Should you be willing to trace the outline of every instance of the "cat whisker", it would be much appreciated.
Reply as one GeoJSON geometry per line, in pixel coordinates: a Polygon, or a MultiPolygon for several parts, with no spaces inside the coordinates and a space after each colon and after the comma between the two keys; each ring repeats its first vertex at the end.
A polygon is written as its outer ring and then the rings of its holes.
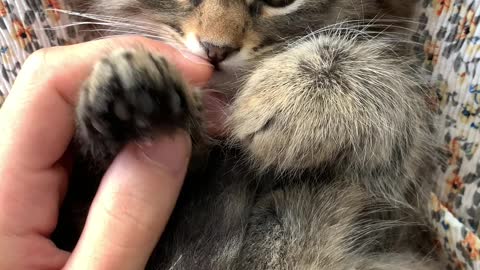
{"type": "MultiPolygon", "coordinates": [[[[103,23],[102,25],[116,27],[122,26],[125,27],[130,27],[146,31],[158,33],[159,31],[170,32],[175,32],[173,31],[168,31],[172,28],[162,23],[151,23],[143,21],[136,19],[133,23],[129,23],[129,20],[125,18],[119,18],[110,16],[106,16],[94,14],[84,13],[62,10],[54,10],[57,11],[62,11],[72,16],[76,16],[91,19],[97,21],[89,23],[93,25],[95,24],[99,25],[103,23]]],[[[87,24],[84,22],[78,22],[79,25],[87,24]]]]}
{"type": "Polygon", "coordinates": [[[49,27],[44,29],[49,29],[53,30],[62,29],[70,27],[85,26],[83,25],[92,26],[98,26],[96,25],[103,26],[108,26],[114,28],[126,27],[138,29],[143,31],[156,32],[156,31],[134,25],[123,23],[111,22],[91,21],[83,21],[81,22],[75,22],[73,23],[56,26],[49,27]]]}
{"type": "MultiPolygon", "coordinates": [[[[110,22],[115,22],[129,24],[128,22],[131,21],[126,17],[118,17],[102,15],[98,14],[88,13],[82,13],[69,10],[55,9],[45,9],[48,11],[53,11],[62,13],[70,16],[74,16],[78,17],[91,19],[99,21],[110,22]]],[[[135,21],[131,20],[136,24],[142,24],[147,26],[158,27],[158,24],[144,21],[140,21],[136,18],[135,21]]]]}
{"type": "Polygon", "coordinates": [[[113,34],[117,33],[124,34],[140,35],[146,37],[166,42],[177,47],[182,47],[183,43],[177,32],[170,27],[161,23],[155,24],[136,20],[134,23],[130,23],[128,19],[115,17],[84,13],[80,13],[72,11],[60,10],[54,10],[58,12],[63,12],[72,16],[76,16],[93,20],[94,21],[82,21],[64,25],[52,27],[51,29],[59,29],[80,26],[90,26],[94,29],[82,29],[83,32],[95,32],[102,37],[106,33],[113,34]],[[98,26],[103,26],[103,28],[99,28],[98,26]]]}
{"type": "Polygon", "coordinates": [[[127,34],[138,35],[151,38],[158,40],[165,41],[172,41],[172,39],[168,39],[168,38],[156,35],[151,35],[146,33],[131,31],[126,30],[122,30],[106,28],[104,29],[97,29],[91,30],[87,29],[83,30],[79,30],[82,32],[98,32],[96,31],[114,33],[127,34]]]}

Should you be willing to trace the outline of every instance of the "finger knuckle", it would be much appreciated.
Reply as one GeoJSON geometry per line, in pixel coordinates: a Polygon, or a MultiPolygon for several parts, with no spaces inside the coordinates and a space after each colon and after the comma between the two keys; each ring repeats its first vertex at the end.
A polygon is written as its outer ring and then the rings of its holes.
{"type": "Polygon", "coordinates": [[[43,66],[51,50],[50,48],[43,48],[38,50],[37,50],[28,56],[25,62],[24,63],[24,68],[32,68],[37,69],[43,66]]]}
{"type": "Polygon", "coordinates": [[[47,72],[49,63],[54,60],[54,54],[55,48],[43,48],[38,50],[37,50],[28,56],[24,63],[23,62],[22,70],[32,76],[45,79],[48,78],[49,72],[47,72]]]}

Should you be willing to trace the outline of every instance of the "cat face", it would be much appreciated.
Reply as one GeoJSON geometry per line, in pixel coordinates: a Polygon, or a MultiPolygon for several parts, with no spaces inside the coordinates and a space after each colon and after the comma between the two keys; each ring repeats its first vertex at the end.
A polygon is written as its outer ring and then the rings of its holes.
{"type": "Polygon", "coordinates": [[[324,25],[325,18],[321,16],[321,9],[325,9],[326,0],[317,0],[313,1],[303,0],[266,0],[262,1],[244,0],[204,0],[198,3],[192,3],[188,0],[181,0],[185,6],[189,6],[193,11],[183,20],[178,23],[184,38],[183,42],[188,50],[196,54],[207,58],[215,65],[221,66],[226,64],[240,65],[259,54],[272,49],[288,40],[308,34],[312,25],[324,25]]]}
{"type": "MultiPolygon", "coordinates": [[[[129,29],[129,33],[137,31],[141,34],[148,28],[148,34],[155,36],[179,48],[187,50],[208,60],[220,70],[237,68],[255,60],[262,56],[311,33],[348,18],[371,18],[387,10],[402,10],[402,2],[410,2],[415,0],[402,1],[390,0],[118,0],[114,2],[110,0],[90,0],[88,8],[96,14],[111,15],[115,18],[121,18],[137,26],[129,29]]],[[[74,0],[85,4],[83,0],[74,0]]]]}

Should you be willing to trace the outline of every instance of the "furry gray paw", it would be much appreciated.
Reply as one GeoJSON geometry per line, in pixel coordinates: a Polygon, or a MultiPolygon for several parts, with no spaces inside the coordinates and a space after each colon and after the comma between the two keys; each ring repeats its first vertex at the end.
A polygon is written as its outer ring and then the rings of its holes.
{"type": "Polygon", "coordinates": [[[88,155],[96,161],[108,160],[114,157],[128,141],[151,137],[156,132],[170,132],[177,128],[185,128],[189,112],[187,88],[177,71],[162,57],[142,50],[121,50],[102,60],[94,69],[81,94],[79,104],[76,111],[77,115],[77,130],[76,139],[82,150],[83,154],[88,155]]]}

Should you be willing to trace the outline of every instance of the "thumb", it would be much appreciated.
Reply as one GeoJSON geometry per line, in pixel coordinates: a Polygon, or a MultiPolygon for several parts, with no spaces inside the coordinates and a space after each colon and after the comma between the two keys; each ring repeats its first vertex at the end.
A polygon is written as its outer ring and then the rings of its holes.
{"type": "Polygon", "coordinates": [[[128,145],[116,158],[102,180],[100,187],[89,213],[84,231],[72,255],[66,265],[65,269],[100,269],[104,270],[113,269],[118,270],[143,269],[165,226],[173,209],[186,173],[187,166],[191,151],[191,139],[185,131],[178,131],[172,136],[165,136],[158,138],[151,143],[139,145],[135,144],[128,145]]]}

